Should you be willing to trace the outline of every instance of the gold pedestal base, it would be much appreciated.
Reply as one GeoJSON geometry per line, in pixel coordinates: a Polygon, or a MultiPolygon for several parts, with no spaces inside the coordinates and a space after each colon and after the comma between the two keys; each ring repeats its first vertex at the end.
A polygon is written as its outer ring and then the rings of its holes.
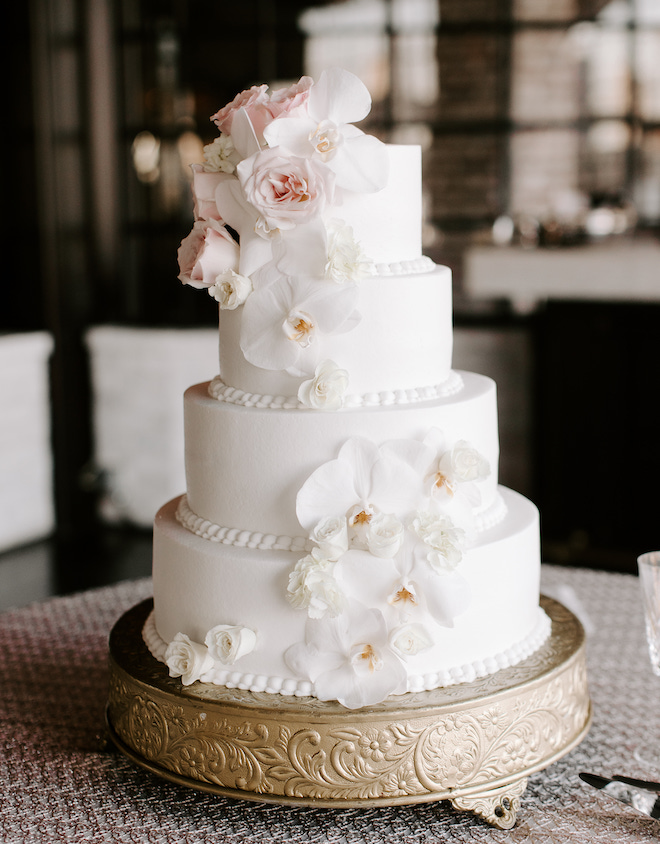
{"type": "Polygon", "coordinates": [[[168,676],[167,668],[152,657],[142,640],[141,630],[153,604],[149,600],[133,608],[118,621],[110,637],[111,682],[107,714],[110,736],[121,752],[141,766],[169,780],[209,792],[242,799],[336,808],[403,804],[448,799],[456,809],[470,811],[496,827],[509,830],[514,824],[528,776],[554,762],[581,741],[590,726],[591,710],[586,677],[584,631],[576,618],[557,602],[542,597],[542,605],[552,620],[552,633],[542,648],[524,662],[472,683],[391,698],[370,708],[350,712],[336,703],[244,691],[198,683],[186,688],[168,676]]]}

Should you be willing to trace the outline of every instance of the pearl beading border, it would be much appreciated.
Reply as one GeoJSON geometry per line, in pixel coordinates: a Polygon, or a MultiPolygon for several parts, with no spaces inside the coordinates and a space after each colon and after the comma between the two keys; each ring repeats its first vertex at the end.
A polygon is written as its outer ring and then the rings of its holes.
{"type": "MultiPolygon", "coordinates": [[[[384,407],[410,404],[453,396],[463,389],[463,380],[460,374],[452,370],[446,380],[439,384],[410,389],[359,394],[350,394],[344,397],[343,404],[344,409],[367,407],[384,407]]],[[[311,410],[295,396],[279,396],[251,393],[226,385],[219,374],[210,383],[208,389],[209,396],[219,401],[242,406],[268,409],[297,410],[311,410]]]]}
{"type": "MultiPolygon", "coordinates": [[[[505,650],[489,657],[437,672],[408,676],[407,691],[415,693],[472,681],[493,674],[502,669],[514,666],[538,650],[551,633],[551,620],[539,606],[535,627],[531,633],[505,650]]],[[[202,682],[250,691],[301,697],[313,696],[313,684],[308,681],[247,673],[225,668],[216,662],[213,669],[203,675],[202,682]]],[[[153,656],[163,664],[168,643],[163,640],[156,628],[154,611],[152,610],[144,626],[142,634],[144,642],[153,656]]]]}
{"type": "MultiPolygon", "coordinates": [[[[262,550],[279,550],[309,553],[317,544],[304,537],[288,537],[220,526],[195,514],[188,504],[187,495],[183,494],[180,499],[175,515],[178,522],[186,529],[203,539],[230,546],[262,550]]],[[[475,515],[475,531],[480,533],[494,527],[504,519],[507,513],[507,506],[498,492],[492,505],[482,513],[475,515]]]]}
{"type": "Polygon", "coordinates": [[[177,507],[176,514],[177,521],[185,528],[203,539],[222,544],[260,550],[281,550],[295,552],[309,552],[315,545],[312,541],[302,537],[277,536],[273,534],[266,534],[233,528],[222,527],[200,517],[191,510],[188,503],[185,493],[181,498],[177,507]]]}

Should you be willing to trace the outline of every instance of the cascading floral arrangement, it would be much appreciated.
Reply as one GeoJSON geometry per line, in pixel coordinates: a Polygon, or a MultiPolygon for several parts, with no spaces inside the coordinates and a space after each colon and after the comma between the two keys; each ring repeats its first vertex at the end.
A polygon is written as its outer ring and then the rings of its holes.
{"type": "Polygon", "coordinates": [[[297,515],[316,547],[296,564],[290,575],[288,591],[292,606],[307,610],[305,641],[290,647],[284,658],[292,671],[312,682],[315,696],[322,700],[337,700],[350,709],[381,702],[386,696],[407,691],[408,679],[407,662],[436,644],[438,627],[451,627],[470,602],[470,589],[458,568],[474,530],[474,509],[481,501],[478,483],[491,473],[487,461],[467,441],[447,444],[441,432],[434,428],[423,440],[394,440],[379,446],[364,438],[353,438],[343,445],[336,459],[320,466],[307,480],[297,495],[297,515]]]}
{"type": "Polygon", "coordinates": [[[318,360],[316,336],[350,331],[360,320],[357,307],[359,281],[370,272],[371,263],[341,217],[341,205],[347,193],[371,193],[383,189],[388,179],[388,157],[384,143],[353,125],[367,117],[372,105],[368,90],[356,76],[340,68],[324,71],[317,82],[306,76],[290,87],[269,93],[267,85],[255,86],[242,93],[211,117],[221,134],[204,149],[204,163],[193,166],[194,227],[178,249],[181,282],[208,290],[222,309],[242,308],[240,346],[246,360],[255,366],[304,378],[298,397],[304,406],[329,410],[339,409],[347,386],[348,374],[329,360],[318,360]]]}

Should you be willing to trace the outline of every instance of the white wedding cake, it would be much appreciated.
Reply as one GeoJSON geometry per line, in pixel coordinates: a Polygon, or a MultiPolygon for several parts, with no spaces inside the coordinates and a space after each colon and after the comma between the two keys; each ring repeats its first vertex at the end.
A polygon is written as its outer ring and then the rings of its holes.
{"type": "Polygon", "coordinates": [[[205,148],[204,163],[193,167],[194,227],[179,249],[180,281],[206,290],[219,304],[219,374],[212,382],[191,387],[184,396],[187,493],[160,509],[154,526],[154,609],[143,631],[150,650],[186,685],[199,681],[254,691],[335,700],[352,710],[389,697],[469,681],[518,662],[538,648],[549,634],[550,622],[539,606],[540,553],[538,511],[527,499],[499,485],[496,385],[484,376],[452,370],[451,272],[421,254],[421,159],[417,146],[388,146],[354,126],[368,114],[372,102],[364,85],[349,72],[333,69],[282,90],[252,87],[212,117],[221,135],[205,148]]]}

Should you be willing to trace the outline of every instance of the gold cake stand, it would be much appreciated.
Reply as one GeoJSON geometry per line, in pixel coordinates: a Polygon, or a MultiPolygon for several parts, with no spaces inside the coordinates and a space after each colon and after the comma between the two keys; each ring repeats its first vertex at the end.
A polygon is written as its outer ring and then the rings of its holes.
{"type": "Polygon", "coordinates": [[[140,766],[168,780],[219,795],[250,800],[324,807],[370,807],[449,799],[455,809],[472,812],[499,829],[512,828],[529,775],[550,765],[580,742],[590,726],[591,710],[586,674],[584,630],[578,620],[560,604],[542,596],[541,604],[552,620],[552,633],[542,648],[519,664],[477,681],[426,692],[393,697],[376,706],[350,711],[333,702],[244,691],[199,683],[184,688],[146,649],[141,631],[153,604],[149,599],[120,617],[110,636],[110,688],[107,716],[110,737],[120,751],[140,766]]]}

